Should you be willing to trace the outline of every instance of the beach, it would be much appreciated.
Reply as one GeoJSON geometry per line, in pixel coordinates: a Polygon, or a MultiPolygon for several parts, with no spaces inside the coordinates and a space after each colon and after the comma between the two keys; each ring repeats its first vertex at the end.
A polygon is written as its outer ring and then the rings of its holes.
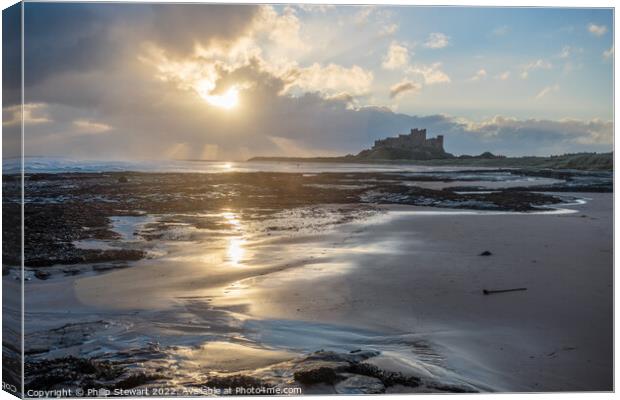
{"type": "MultiPolygon", "coordinates": [[[[309,393],[455,392],[601,391],[612,390],[612,193],[569,192],[567,182],[547,177],[518,181],[501,172],[481,172],[435,177],[404,174],[397,193],[391,174],[309,174],[305,184],[311,191],[298,190],[272,210],[248,208],[242,203],[190,212],[166,183],[178,181],[177,176],[124,174],[135,185],[123,207],[137,203],[142,212],[120,207],[124,194],[115,185],[101,186],[118,175],[41,176],[32,182],[42,209],[65,206],[53,202],[58,180],[74,191],[61,196],[90,196],[83,206],[114,214],[98,229],[99,217],[73,216],[89,229],[65,227],[64,236],[73,238],[69,248],[52,243],[42,248],[51,260],[67,260],[46,265],[38,253],[26,271],[26,353],[30,387],[40,390],[88,384],[106,388],[164,388],[179,396],[191,388],[231,386],[293,388],[309,393]],[[79,359],[95,371],[90,375],[54,374],[58,368],[74,369],[79,359]],[[363,198],[371,193],[376,202],[350,202],[352,192],[363,198]],[[151,179],[156,179],[167,198],[152,192],[151,179]],[[559,192],[532,190],[556,184],[559,192]],[[91,180],[104,189],[95,194],[89,187],[91,180]],[[486,294],[482,292],[516,288],[525,290],[486,294]],[[552,204],[527,208],[530,201],[548,202],[552,204]],[[156,210],[172,203],[181,209],[156,210]]],[[[222,185],[217,176],[185,178],[208,181],[222,193],[249,194],[268,199],[270,195],[245,188],[251,176],[240,175],[233,184],[222,185]]],[[[288,175],[254,175],[262,182],[289,180],[288,175]]],[[[208,204],[219,196],[207,190],[208,204]]],[[[193,206],[200,200],[186,196],[193,206]]],[[[15,279],[13,270],[3,279],[15,279]]]]}
{"type": "MultiPolygon", "coordinates": [[[[343,273],[287,271],[245,282],[252,294],[246,297],[250,313],[261,318],[296,319],[334,323],[366,328],[389,335],[402,335],[426,341],[461,378],[492,390],[507,391],[600,391],[612,388],[612,284],[611,197],[607,195],[588,195],[591,199],[587,204],[574,208],[578,213],[562,215],[452,215],[419,214],[408,207],[389,212],[384,218],[386,222],[366,226],[349,241],[345,248],[354,250],[354,266],[343,273]],[[527,291],[484,296],[482,289],[501,289],[525,286],[527,291]],[[490,250],[493,256],[482,257],[477,254],[490,250]],[[298,275],[308,277],[300,281],[298,275]]],[[[391,367],[398,360],[383,360],[391,367]]]]}

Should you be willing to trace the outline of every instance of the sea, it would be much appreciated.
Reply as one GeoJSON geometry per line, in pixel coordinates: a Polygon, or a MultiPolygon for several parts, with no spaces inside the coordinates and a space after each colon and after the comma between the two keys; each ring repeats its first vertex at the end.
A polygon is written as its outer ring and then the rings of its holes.
{"type": "MultiPolygon", "coordinates": [[[[341,173],[354,172],[416,172],[473,170],[485,170],[486,168],[471,167],[427,166],[398,163],[351,163],[262,161],[258,162],[246,161],[163,160],[117,161],[84,160],[56,157],[25,157],[24,162],[24,172],[29,173],[81,173],[118,172],[178,172],[201,173],[244,172],[271,172],[310,173],[333,172],[341,173]]],[[[2,159],[3,174],[12,174],[21,172],[20,158],[2,159]]]]}

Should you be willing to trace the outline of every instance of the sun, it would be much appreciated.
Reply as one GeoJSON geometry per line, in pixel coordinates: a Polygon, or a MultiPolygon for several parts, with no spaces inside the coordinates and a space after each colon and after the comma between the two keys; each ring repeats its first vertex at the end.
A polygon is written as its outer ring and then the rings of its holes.
{"type": "Polygon", "coordinates": [[[224,93],[219,95],[215,95],[205,94],[202,96],[209,104],[228,110],[235,108],[239,102],[239,90],[233,86],[224,93]]]}

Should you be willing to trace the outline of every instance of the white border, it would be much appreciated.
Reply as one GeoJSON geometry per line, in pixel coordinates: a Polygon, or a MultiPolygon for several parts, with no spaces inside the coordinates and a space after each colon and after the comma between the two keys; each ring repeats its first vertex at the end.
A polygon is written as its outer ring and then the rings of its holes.
{"type": "MultiPolygon", "coordinates": [[[[537,1],[529,0],[525,1],[505,0],[501,2],[490,0],[447,0],[443,1],[437,0],[410,1],[406,0],[375,1],[353,0],[320,1],[314,0],[301,1],[292,0],[285,2],[274,2],[270,4],[322,4],[363,5],[367,4],[380,5],[450,6],[513,7],[553,7],[576,8],[614,8],[614,49],[618,33],[615,27],[615,3],[610,0],[592,0],[588,1],[578,0],[541,0],[537,1]]],[[[615,394],[607,393],[551,393],[537,394],[479,394],[474,396],[484,396],[491,399],[517,399],[544,396],[548,399],[577,399],[585,397],[598,399],[611,398],[615,394]]],[[[615,273],[616,259],[614,250],[614,387],[619,379],[618,371],[615,367],[615,361],[617,353],[615,345],[618,335],[618,321],[615,317],[616,303],[615,289],[618,285],[618,279],[615,273]]],[[[134,3],[222,3],[222,1],[210,1],[188,0],[181,1],[169,0],[133,0],[134,3]]],[[[620,200],[614,195],[614,249],[618,248],[619,239],[615,233],[616,221],[616,210],[620,200]]],[[[615,97],[618,87],[615,78],[618,66],[615,62],[615,53],[614,56],[614,140],[615,138],[615,115],[616,108],[615,97]]],[[[256,0],[229,0],[224,3],[251,4],[260,4],[269,2],[256,0]]],[[[15,399],[15,397],[4,391],[0,391],[0,400],[15,399]]],[[[23,16],[22,12],[22,105],[23,103],[23,16]]],[[[3,9],[17,3],[11,0],[0,0],[3,9]]],[[[311,399],[315,400],[325,398],[325,396],[304,395],[302,399],[311,399]]],[[[389,395],[390,398],[407,398],[420,395],[389,395]]],[[[357,398],[357,396],[338,396],[337,399],[350,399],[357,398]]],[[[364,398],[381,399],[388,395],[380,396],[364,396],[364,398]]],[[[22,316],[24,303],[23,282],[23,273],[22,276],[22,316]]],[[[22,157],[24,148],[23,121],[22,122],[22,157]]],[[[449,395],[455,398],[463,398],[471,395],[449,395]]],[[[62,0],[66,2],[92,2],[80,0],[62,0]]],[[[618,178],[614,175],[614,186],[617,187],[618,178]]],[[[614,165],[617,161],[617,153],[614,153],[614,165]]],[[[23,206],[22,208],[22,233],[23,231],[23,206]]],[[[239,399],[247,399],[247,397],[233,397],[239,399]]],[[[23,201],[23,182],[22,184],[22,205],[23,201]]],[[[23,244],[22,246],[22,265],[23,263],[23,244]]],[[[23,334],[23,318],[22,320],[22,336],[23,334]]],[[[0,18],[0,30],[2,24],[0,18]]]]}

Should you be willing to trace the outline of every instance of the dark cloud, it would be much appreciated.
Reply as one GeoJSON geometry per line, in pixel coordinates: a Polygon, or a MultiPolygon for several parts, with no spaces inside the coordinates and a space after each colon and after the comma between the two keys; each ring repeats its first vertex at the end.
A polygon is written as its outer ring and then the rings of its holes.
{"type": "Polygon", "coordinates": [[[3,23],[2,32],[3,39],[2,50],[2,64],[3,106],[10,106],[15,104],[19,104],[21,97],[21,17],[21,2],[4,10],[2,14],[3,23]]]}
{"type": "Polygon", "coordinates": [[[395,98],[407,92],[415,91],[419,91],[422,86],[417,83],[409,81],[403,81],[396,84],[390,88],[390,98],[395,98]]]}
{"type": "MultiPolygon", "coordinates": [[[[3,121],[10,120],[20,119],[21,115],[21,37],[21,3],[17,3],[3,11],[2,17],[3,21],[2,32],[3,36],[2,57],[2,81],[3,121]]],[[[5,125],[3,122],[2,136],[2,154],[4,158],[18,157],[21,153],[21,124],[15,124],[5,125]]]]}
{"type": "Polygon", "coordinates": [[[26,87],[30,87],[47,79],[63,73],[79,73],[107,65],[107,61],[115,52],[116,44],[112,41],[109,32],[110,27],[116,24],[116,14],[122,18],[124,6],[119,4],[118,12],[111,13],[109,7],[103,4],[69,4],[47,3],[25,3],[24,32],[25,43],[24,66],[26,87]]]}
{"type": "Polygon", "coordinates": [[[430,135],[444,134],[446,138],[446,150],[458,154],[478,154],[486,150],[505,155],[531,154],[546,155],[573,151],[577,148],[592,151],[607,151],[613,126],[608,122],[600,122],[493,119],[480,123],[464,122],[445,115],[415,116],[395,113],[383,107],[366,107],[352,110],[346,99],[325,99],[318,93],[309,93],[293,98],[277,95],[284,83],[265,72],[246,66],[231,73],[235,80],[251,80],[255,84],[244,91],[239,112],[226,113],[208,106],[201,99],[159,83],[152,89],[156,93],[169,92],[168,96],[152,103],[148,94],[137,98],[117,99],[117,103],[107,102],[94,113],[64,106],[53,109],[48,115],[55,121],[66,121],[54,130],[44,124],[39,124],[28,129],[30,138],[45,137],[51,132],[62,134],[53,136],[53,140],[28,140],[30,154],[38,154],[42,151],[64,156],[69,148],[75,156],[95,158],[157,158],[161,157],[184,158],[202,158],[207,148],[217,147],[217,157],[241,159],[256,155],[307,155],[291,152],[299,148],[315,150],[312,154],[338,154],[355,153],[371,145],[375,139],[405,133],[412,127],[426,127],[430,135]],[[71,133],[74,128],[71,124],[76,118],[106,121],[113,129],[102,134],[87,134],[71,133]],[[274,145],[272,138],[286,138],[296,146],[289,148],[274,145]]]}
{"type": "Polygon", "coordinates": [[[232,39],[247,30],[258,8],[254,6],[218,5],[178,4],[115,4],[25,3],[25,10],[25,85],[32,86],[50,77],[67,73],[84,73],[96,70],[109,70],[129,57],[134,57],[144,42],[153,41],[167,51],[177,55],[190,53],[196,43],[232,39]]]}

